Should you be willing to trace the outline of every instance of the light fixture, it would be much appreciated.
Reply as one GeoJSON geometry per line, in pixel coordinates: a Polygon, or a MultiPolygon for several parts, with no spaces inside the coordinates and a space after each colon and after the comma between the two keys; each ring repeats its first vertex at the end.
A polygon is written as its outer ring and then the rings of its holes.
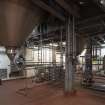
{"type": "Polygon", "coordinates": [[[100,3],[103,5],[105,5],[105,0],[100,0],[100,3]]]}
{"type": "Polygon", "coordinates": [[[82,5],[85,3],[82,1],[80,1],[79,4],[82,5]]]}
{"type": "Polygon", "coordinates": [[[62,42],[62,46],[63,44],[65,47],[66,43],[67,42],[62,42]]]}

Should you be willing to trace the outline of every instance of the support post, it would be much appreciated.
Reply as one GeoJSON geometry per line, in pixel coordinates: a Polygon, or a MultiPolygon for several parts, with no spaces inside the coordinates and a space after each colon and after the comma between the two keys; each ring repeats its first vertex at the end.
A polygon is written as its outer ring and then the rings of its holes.
{"type": "Polygon", "coordinates": [[[92,82],[92,76],[93,78],[92,73],[92,42],[90,38],[88,38],[87,45],[87,49],[85,57],[85,68],[84,75],[83,84],[86,86],[91,86],[92,82]]]}
{"type": "Polygon", "coordinates": [[[60,64],[63,69],[63,45],[62,44],[63,40],[62,42],[63,38],[62,37],[63,31],[61,27],[61,31],[60,35],[61,33],[60,44],[60,50],[61,54],[60,55],[60,64]]]}
{"type": "Polygon", "coordinates": [[[75,72],[74,68],[75,70],[74,65],[74,58],[73,60],[74,53],[73,55],[74,47],[73,39],[74,37],[74,30],[73,26],[74,28],[73,16],[69,16],[66,21],[66,63],[65,67],[66,65],[65,76],[65,93],[69,94],[70,92],[70,94],[74,93],[74,89],[75,91],[74,86],[74,70],[75,72]]]}
{"type": "Polygon", "coordinates": [[[54,42],[52,40],[52,62],[53,66],[52,71],[52,79],[53,81],[56,80],[55,72],[56,70],[56,51],[54,46],[54,42]]]}

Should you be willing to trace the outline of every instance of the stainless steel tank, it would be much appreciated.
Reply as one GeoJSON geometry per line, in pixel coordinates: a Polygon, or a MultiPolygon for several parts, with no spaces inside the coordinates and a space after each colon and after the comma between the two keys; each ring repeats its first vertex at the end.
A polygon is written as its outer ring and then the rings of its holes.
{"type": "Polygon", "coordinates": [[[15,47],[13,46],[18,47],[16,46],[20,47],[23,43],[26,38],[32,31],[35,25],[40,22],[40,21],[43,16],[43,11],[32,3],[31,0],[0,0],[0,45],[6,46],[6,47],[8,46],[15,47]]]}

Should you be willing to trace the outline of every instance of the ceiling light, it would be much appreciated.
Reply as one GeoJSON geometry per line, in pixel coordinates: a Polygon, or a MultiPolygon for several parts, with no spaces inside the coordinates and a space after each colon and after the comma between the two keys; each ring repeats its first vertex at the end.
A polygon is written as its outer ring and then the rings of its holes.
{"type": "Polygon", "coordinates": [[[100,3],[103,5],[105,5],[105,0],[100,0],[100,3]]]}
{"type": "Polygon", "coordinates": [[[80,0],[79,4],[82,5],[85,3],[81,1],[80,0]]]}

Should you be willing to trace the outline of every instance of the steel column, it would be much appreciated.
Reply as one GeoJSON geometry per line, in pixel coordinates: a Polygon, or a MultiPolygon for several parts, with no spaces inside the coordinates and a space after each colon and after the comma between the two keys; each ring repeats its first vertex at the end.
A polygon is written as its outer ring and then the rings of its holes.
{"type": "Polygon", "coordinates": [[[66,23],[67,21],[66,26],[67,24],[66,29],[66,63],[65,67],[66,65],[65,76],[65,92],[68,93],[72,93],[74,90],[74,61],[73,57],[74,53],[73,55],[74,48],[74,44],[73,40],[74,36],[74,26],[73,17],[72,16],[70,17],[71,16],[68,17],[66,23]]]}

